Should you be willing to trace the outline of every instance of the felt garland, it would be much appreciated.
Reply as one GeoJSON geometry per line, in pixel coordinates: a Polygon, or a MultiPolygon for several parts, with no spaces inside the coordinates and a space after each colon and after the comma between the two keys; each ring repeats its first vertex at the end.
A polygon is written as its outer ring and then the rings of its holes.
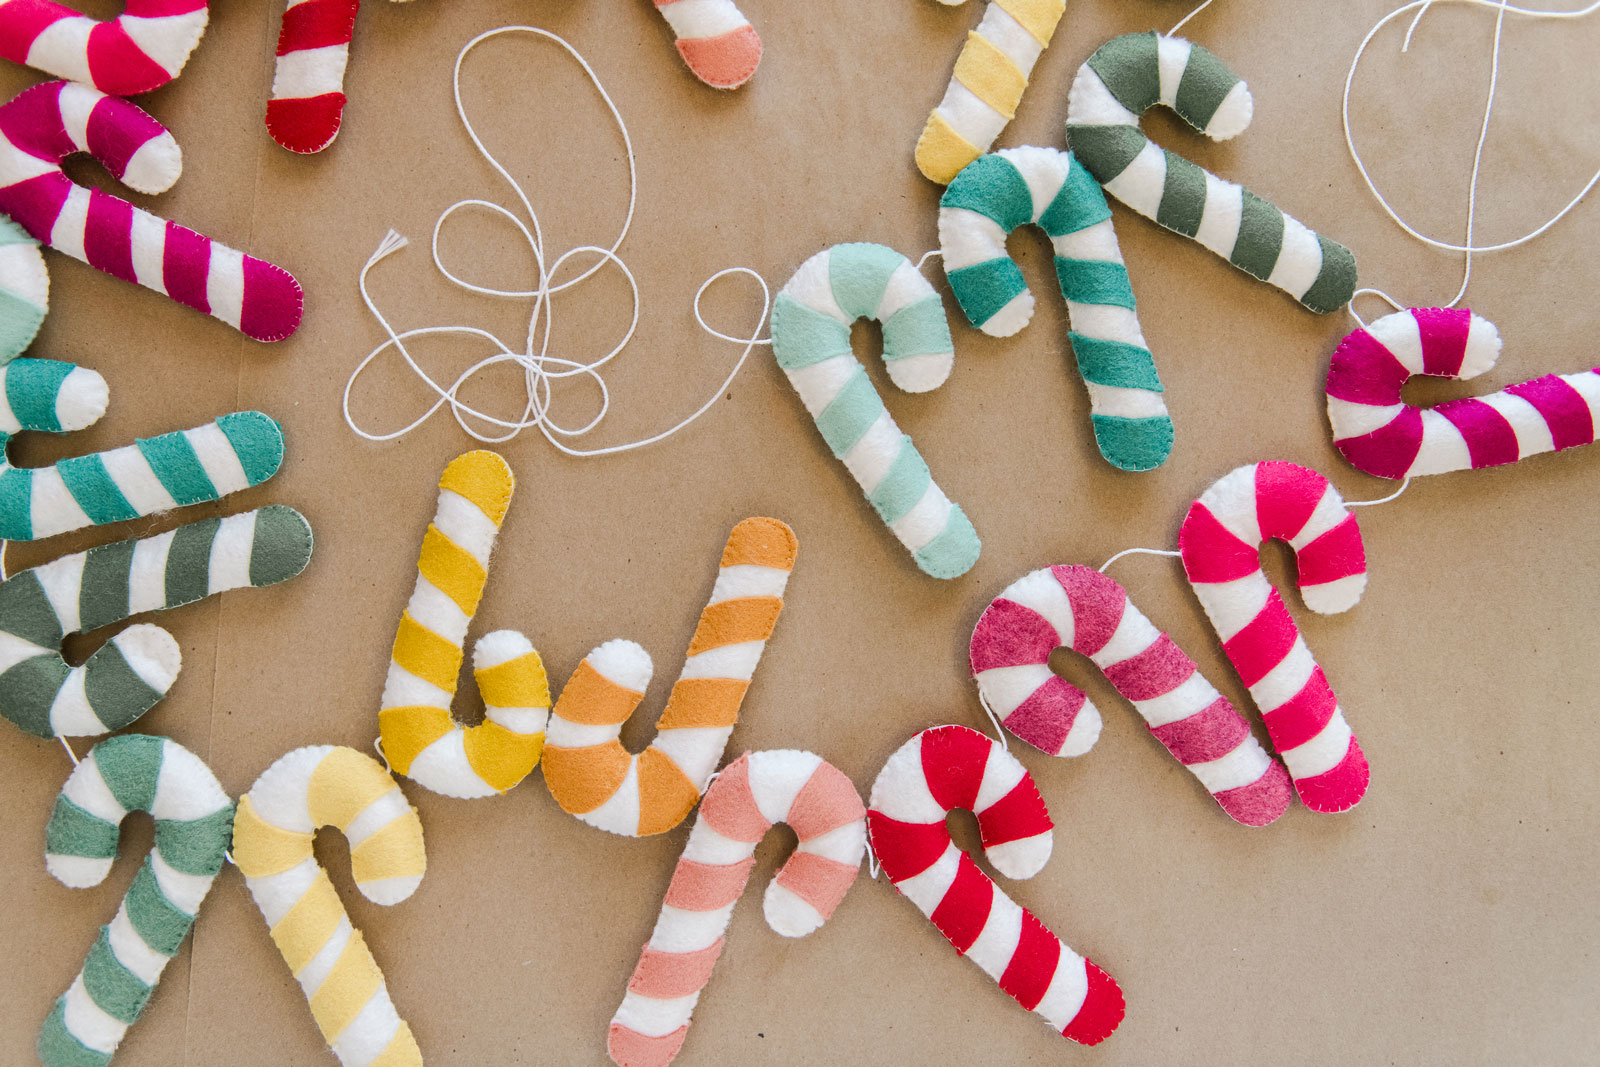
{"type": "Polygon", "coordinates": [[[1179,547],[1185,572],[1228,657],[1259,708],[1270,737],[1306,806],[1317,812],[1342,812],[1357,805],[1370,781],[1368,763],[1321,668],[1314,659],[1279,594],[1262,571],[1258,552],[1267,539],[1279,538],[1295,549],[1298,588],[1307,607],[1322,614],[1340,613],[1354,606],[1366,586],[1366,564],[1359,524],[1336,490],[1318,472],[1286,462],[1270,461],[1239,467],[1216,482],[1191,506],[1180,531],[1179,547]]]}
{"type": "Polygon", "coordinates": [[[483,723],[464,728],[451,715],[466,633],[477,610],[488,575],[490,553],[513,494],[514,478],[504,460],[494,452],[479,449],[451,460],[440,477],[437,509],[420,548],[416,586],[399,624],[378,715],[384,754],[394,770],[443,795],[464,798],[490,796],[510,790],[532,771],[541,755],[550,703],[547,678],[541,658],[523,634],[505,629],[481,637],[474,648],[474,674],[487,711],[483,723]]]}
{"type": "Polygon", "coordinates": [[[1327,407],[1335,444],[1350,463],[1368,474],[1395,479],[1506,464],[1534,455],[1593,443],[1600,414],[1600,368],[1569,375],[1549,374],[1485,396],[1453,400],[1425,410],[1403,403],[1402,390],[1411,376],[1420,374],[1462,380],[1474,378],[1495,365],[1502,343],[1494,324],[1466,309],[1434,308],[1406,310],[1382,317],[1347,336],[1334,353],[1326,381],[1327,407]]]}
{"type": "Polygon", "coordinates": [[[1158,103],[1172,109],[1192,127],[1213,140],[1227,140],[1241,133],[1252,119],[1253,101],[1246,84],[1210,51],[1181,38],[1151,32],[1121,35],[1102,46],[1081,67],[1070,90],[1066,128],[1068,147],[1106,190],[1129,207],[1169,229],[1192,238],[1246,272],[1289,293],[1310,310],[1326,314],[1349,302],[1356,284],[1356,264],[1350,249],[1313,231],[1245,188],[1221,179],[1175,153],[1157,148],[1139,129],[1140,116],[1158,103]]]}
{"type": "Polygon", "coordinates": [[[1124,999],[1118,984],[1096,965],[1075,953],[1028,911],[1015,903],[951,840],[945,816],[956,807],[972,811],[977,818],[985,855],[997,870],[1011,878],[1026,879],[1040,871],[1052,853],[1052,820],[1029,772],[995,741],[964,726],[939,726],[916,734],[891,756],[872,785],[867,820],[871,848],[898,891],[927,916],[954,947],[996,981],[1003,990],[1070,1040],[1089,1045],[1099,1044],[1115,1030],[1124,1016],[1124,999]]]}
{"type": "Polygon", "coordinates": [[[317,153],[328,147],[338,135],[347,98],[342,88],[360,0],[289,0],[284,12],[276,52],[273,83],[264,121],[271,136],[280,146],[298,153],[317,153]]]}
{"type": "Polygon", "coordinates": [[[978,557],[982,546],[967,516],[939,488],[908,435],[902,434],[851,348],[850,327],[856,318],[869,317],[883,324],[883,356],[891,382],[908,393],[934,390],[948,378],[955,357],[939,294],[905,257],[881,244],[857,243],[831,246],[805,261],[774,300],[771,328],[774,355],[833,454],[842,460],[884,522],[911,553],[920,570],[936,578],[954,578],[968,571],[978,557]]]}
{"type": "Polygon", "coordinates": [[[776,822],[788,824],[799,844],[765,890],[764,913],[769,926],[783,937],[802,937],[823,926],[855,881],[865,849],[865,811],[855,787],[845,775],[820,757],[802,750],[749,751],[725,768],[707,790],[696,823],[675,869],[656,925],[627,984],[627,991],[609,1026],[608,1055],[619,1067],[665,1067],[676,1057],[688,1032],[692,1013],[721,953],[734,906],[745,889],[754,863],[755,847],[776,822]]]}
{"type": "Polygon", "coordinates": [[[304,517],[291,508],[275,505],[220,519],[200,520],[158,535],[98,546],[19,573],[0,583],[0,714],[27,732],[44,738],[99,735],[123,728],[163,699],[181,668],[181,655],[177,641],[159,626],[141,623],[120,631],[79,666],[69,666],[61,652],[65,634],[91,631],[144,612],[175,608],[227,590],[276,584],[302,572],[312,553],[312,532],[304,517]]]}
{"type": "Polygon", "coordinates": [[[103,883],[117,857],[120,824],[130,811],[147,811],[155,820],[154,844],[110,923],[103,926],[78,975],[54,1006],[39,1035],[36,1048],[43,1067],[96,1067],[109,1063],[126,1030],[138,1020],[168,961],[176,954],[224,862],[234,816],[234,806],[206,763],[174,741],[163,737],[124,735],[100,742],[78,763],[55,800],[46,836],[46,865],[51,875],[69,887],[86,888],[103,883]]]}
{"type": "Polygon", "coordinates": [[[87,152],[123,183],[141,193],[160,193],[171,187],[181,173],[181,153],[174,138],[157,120],[127,101],[75,83],[53,82],[28,88],[0,107],[0,208],[39,241],[111,275],[144,286],[219,319],[258,341],[277,341],[292,335],[301,319],[303,295],[297,280],[282,268],[231,249],[189,229],[161,219],[110,194],[76,185],[61,171],[62,160],[76,152],[87,152]]]}
{"type": "MultiPolygon", "coordinates": [[[[987,151],[1014,116],[1034,66],[1050,42],[1064,10],[1064,0],[990,0],[977,29],[970,33],[957,59],[945,96],[930,114],[916,146],[915,159],[922,174],[941,185],[949,183],[962,169],[987,151]]],[[[947,4],[959,4],[963,0],[940,0],[947,4]]]]}
{"type": "Polygon", "coordinates": [[[327,874],[313,855],[313,834],[320,826],[335,826],[348,840],[353,877],[359,891],[374,903],[389,906],[411,897],[426,871],[426,857],[420,819],[390,775],[371,757],[346,747],[312,746],[292,750],[269,767],[239,801],[233,836],[233,856],[281,954],[305,993],[319,1029],[344,1067],[421,1067],[422,1055],[407,1023],[400,1018],[388,994],[384,978],[360,931],[354,928],[327,874]]]}
{"type": "Polygon", "coordinates": [[[970,641],[970,669],[988,706],[1012,733],[1050,755],[1074,757],[1090,750],[1102,726],[1099,711],[1082,690],[1053,672],[1047,663],[1053,650],[1064,646],[1090,658],[1146,721],[1152,734],[1195,775],[1228,815],[1244,825],[1261,826],[1272,822],[1286,810],[1290,795],[1289,775],[1260,746],[1243,719],[1169,636],[1156,629],[1131,601],[1118,582],[1086,566],[1057,566],[1036,570],[1013,582],[983,611],[970,641]]]}
{"type": "Polygon", "coordinates": [[[715,88],[734,89],[745,83],[755,72],[762,56],[762,45],[758,34],[732,0],[654,0],[655,6],[668,22],[676,39],[676,48],[688,67],[700,81],[715,88]]]}
{"type": "Polygon", "coordinates": [[[37,241],[7,216],[0,215],[0,365],[4,365],[24,352],[35,338],[48,310],[49,276],[37,241]]]}
{"type": "Polygon", "coordinates": [[[597,828],[625,836],[646,836],[670,831],[687,817],[704,791],[730,737],[752,677],[781,610],[783,594],[795,561],[797,542],[791,528],[774,518],[743,519],[729,535],[709,602],[700,615],[683,668],[657,724],[657,735],[640,755],[629,754],[620,741],[620,729],[642,699],[653,672],[649,653],[632,641],[616,639],[593,649],[573,672],[551,712],[543,761],[544,780],[562,810],[597,828]]]}
{"type": "Polygon", "coordinates": [[[54,76],[91,85],[112,96],[127,96],[155,90],[178,76],[204,33],[208,20],[207,0],[128,0],[123,14],[103,22],[49,0],[0,0],[0,56],[54,76]]]}
{"type": "Polygon", "coordinates": [[[1050,148],[1020,147],[980,157],[959,173],[940,200],[939,231],[943,262],[952,290],[969,322],[992,337],[1012,336],[1030,322],[1035,299],[1006,248],[1006,237],[1023,224],[1039,225],[1052,240],[1056,274],[1072,327],[1068,336],[1089,395],[1095,438],[1102,455],[1119,469],[1141,471],[1160,466],[1172,451],[1173,426],[1161,395],[1164,390],[1137,317],[1136,302],[1102,190],[1070,153],[1050,148]]]}

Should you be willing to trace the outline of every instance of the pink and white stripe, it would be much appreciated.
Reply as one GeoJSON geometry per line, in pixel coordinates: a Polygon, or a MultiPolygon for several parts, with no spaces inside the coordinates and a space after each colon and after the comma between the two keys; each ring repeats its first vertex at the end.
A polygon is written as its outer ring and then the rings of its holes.
{"type": "Polygon", "coordinates": [[[1356,605],[1366,585],[1366,563],[1359,525],[1334,488],[1318,472],[1287,462],[1271,461],[1240,467],[1217,481],[1192,505],[1181,528],[1179,546],[1185,571],[1231,662],[1260,709],[1269,734],[1305,805],[1318,812],[1342,812],[1357,805],[1370,781],[1367,761],[1330,687],[1278,593],[1261,570],[1259,548],[1271,537],[1287,541],[1296,552],[1299,590],[1307,607],[1322,614],[1340,613],[1356,605]]]}
{"type": "Polygon", "coordinates": [[[346,98],[343,81],[360,0],[291,0],[284,11],[276,53],[274,77],[265,122],[270,134],[279,145],[298,153],[318,153],[332,143],[340,129],[346,98]]]}
{"type": "Polygon", "coordinates": [[[80,84],[60,81],[33,86],[0,107],[0,208],[39,241],[114,276],[137,283],[220,319],[258,341],[277,341],[292,334],[300,322],[303,296],[298,282],[282,268],[224,246],[192,230],[161,219],[107,193],[78,186],[62,173],[61,162],[72,153],[89,152],[122,182],[140,193],[159,193],[172,186],[181,172],[181,153],[175,140],[159,122],[131,103],[80,84]]]}
{"type": "Polygon", "coordinates": [[[128,0],[123,15],[103,22],[49,0],[0,0],[0,56],[61,78],[89,84],[110,95],[124,96],[147,92],[166,84],[179,74],[204,33],[208,20],[207,0],[128,0]]]}
{"type": "Polygon", "coordinates": [[[762,45],[758,34],[732,0],[653,0],[675,33],[677,50],[695,76],[705,84],[722,89],[734,89],[745,83],[754,74],[762,56],[762,45]]]}
{"type": "Polygon", "coordinates": [[[797,834],[797,848],[766,888],[763,911],[771,929],[786,937],[806,936],[824,924],[856,879],[865,849],[864,809],[855,787],[844,774],[813,753],[791,750],[747,752],[724,769],[705,793],[695,825],[669,885],[661,912],[609,1028],[608,1054],[620,1067],[664,1067],[675,1058],[686,1036],[693,1010],[722,950],[732,910],[750,878],[756,845],[775,823],[784,822],[797,834]]]}
{"type": "Polygon", "coordinates": [[[1094,744],[1101,727],[1100,713],[1082,690],[1049,669],[1050,654],[1060,646],[1086,655],[1145,719],[1152,734],[1196,776],[1231,818],[1257,827],[1272,822],[1286,810],[1291,791],[1288,775],[1258,744],[1244,719],[1199,671],[1194,661],[1140,612],[1116,581],[1088,567],[1060,565],[1033,571],[1009,585],[986,609],[972,633],[969,664],[984,701],[1010,731],[1051,756],[1080,756],[1094,744]]]}
{"type": "Polygon", "coordinates": [[[1016,904],[951,840],[945,816],[957,807],[975,813],[986,858],[1008,878],[1027,879],[1039,872],[1052,854],[1053,822],[1030,774],[999,743],[972,729],[954,725],[931,728],[915,735],[891,756],[873,784],[866,820],[871,848],[896,888],[926,915],[954,947],[996,981],[1003,990],[1067,1038],[1086,1045],[1098,1044],[1115,1031],[1124,1016],[1125,1002],[1118,984],[1096,965],[1075,953],[1030,912],[1016,904]]]}

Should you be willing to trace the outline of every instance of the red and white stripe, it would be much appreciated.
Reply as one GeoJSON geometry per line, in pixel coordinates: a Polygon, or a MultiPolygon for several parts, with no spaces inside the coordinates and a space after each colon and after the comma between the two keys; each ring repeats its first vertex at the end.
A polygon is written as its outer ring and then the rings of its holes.
{"type": "Polygon", "coordinates": [[[856,879],[865,849],[864,809],[855,787],[844,774],[813,753],[791,750],[748,752],[724,769],[706,792],[693,830],[673,875],[654,931],[646,944],[609,1029],[608,1054],[620,1067],[664,1067],[676,1056],[686,1036],[694,1008],[722,950],[732,910],[749,880],[756,845],[775,823],[784,822],[797,834],[797,848],[765,889],[764,912],[770,928],[787,937],[802,937],[823,925],[856,879]]]}
{"type": "Polygon", "coordinates": [[[1060,565],[1033,571],[1009,585],[985,610],[972,634],[969,664],[983,699],[1012,733],[1050,755],[1073,756],[1086,752],[1100,734],[1101,715],[1083,691],[1049,669],[1050,654],[1060,646],[1086,655],[1145,719],[1152,734],[1195,775],[1232,819],[1256,827],[1272,822],[1286,810],[1291,791],[1287,772],[1267,755],[1235,708],[1207,681],[1190,658],[1133,605],[1118,582],[1088,567],[1060,565]]]}
{"type": "Polygon", "coordinates": [[[296,153],[316,153],[329,146],[339,131],[346,99],[343,81],[360,0],[291,0],[285,10],[277,46],[274,78],[265,119],[270,135],[278,144],[296,153]]]}
{"type": "Polygon", "coordinates": [[[695,76],[705,84],[722,89],[734,89],[745,83],[754,73],[761,59],[762,45],[758,34],[732,0],[653,0],[675,33],[677,50],[695,76]]]}
{"type": "Polygon", "coordinates": [[[164,85],[179,74],[204,33],[208,20],[207,0],[128,0],[123,14],[104,22],[48,0],[0,0],[0,56],[61,78],[89,84],[110,95],[125,96],[146,92],[164,85]]]}
{"type": "Polygon", "coordinates": [[[133,104],[81,84],[57,81],[28,88],[0,107],[0,210],[45,244],[109,274],[144,286],[226,322],[256,340],[275,341],[291,335],[300,323],[303,296],[298,282],[286,271],[144,211],[111,194],[75,185],[62,171],[62,160],[76,152],[88,152],[125,184],[141,193],[159,193],[173,185],[182,170],[180,147],[160,123],[133,104]]]}
{"type": "Polygon", "coordinates": [[[1370,781],[1367,761],[1330,687],[1278,593],[1262,571],[1258,550],[1271,537],[1288,542],[1296,552],[1297,583],[1306,606],[1321,614],[1341,613],[1358,603],[1366,584],[1366,563],[1359,525],[1337,492],[1321,474],[1291,463],[1272,461],[1240,467],[1217,481],[1192,505],[1181,528],[1179,544],[1185,571],[1229,658],[1260,709],[1269,734],[1305,805],[1318,812],[1342,812],[1357,805],[1370,781]]]}
{"type": "Polygon", "coordinates": [[[866,819],[871,847],[893,884],[928,917],[960,953],[973,961],[1024,1007],[1037,1013],[1065,1037],[1083,1044],[1096,1045],[1114,1032],[1124,1016],[1124,999],[1118,984],[1096,965],[1073,952],[1030,912],[1016,904],[952,842],[945,820],[949,812],[960,807],[976,815],[986,858],[1006,876],[1023,880],[1036,874],[1051,856],[1053,823],[1031,776],[1016,759],[989,737],[963,726],[940,726],[918,733],[891,756],[873,784],[866,819]]]}

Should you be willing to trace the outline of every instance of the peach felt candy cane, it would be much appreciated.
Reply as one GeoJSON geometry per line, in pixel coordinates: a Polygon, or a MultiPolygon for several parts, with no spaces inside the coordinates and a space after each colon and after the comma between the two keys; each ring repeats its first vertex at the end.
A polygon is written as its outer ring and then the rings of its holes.
{"type": "Polygon", "coordinates": [[[657,8],[670,25],[676,38],[676,48],[686,64],[698,79],[710,86],[721,89],[734,89],[745,83],[755,72],[762,56],[762,45],[758,34],[732,0],[654,0],[657,8]]]}
{"type": "Polygon", "coordinates": [[[90,85],[112,96],[129,96],[153,90],[177,77],[204,33],[208,20],[207,0],[128,0],[123,14],[103,22],[49,0],[0,0],[0,56],[58,77],[90,85]]]}

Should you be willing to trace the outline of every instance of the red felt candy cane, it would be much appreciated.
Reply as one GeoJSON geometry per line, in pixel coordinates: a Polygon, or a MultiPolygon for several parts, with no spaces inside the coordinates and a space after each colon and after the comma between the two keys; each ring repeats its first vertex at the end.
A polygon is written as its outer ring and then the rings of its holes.
{"type": "Polygon", "coordinates": [[[360,0],[290,0],[283,16],[276,54],[274,77],[265,121],[272,138],[283,147],[298,153],[318,153],[330,145],[339,131],[347,98],[343,91],[343,81],[360,0]]]}

